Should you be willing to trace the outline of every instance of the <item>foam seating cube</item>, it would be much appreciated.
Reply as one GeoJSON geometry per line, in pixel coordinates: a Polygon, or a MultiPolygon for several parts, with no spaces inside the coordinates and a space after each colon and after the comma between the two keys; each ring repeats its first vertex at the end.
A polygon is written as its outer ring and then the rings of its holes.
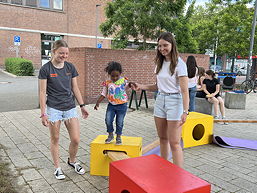
{"type": "Polygon", "coordinates": [[[213,129],[213,116],[195,112],[190,112],[185,123],[182,127],[182,134],[183,146],[184,148],[208,144],[212,143],[213,129]]]}
{"type": "Polygon", "coordinates": [[[225,94],[225,107],[231,109],[245,109],[246,101],[246,93],[227,92],[225,94]]]}
{"type": "Polygon", "coordinates": [[[115,145],[115,141],[109,144],[105,144],[105,140],[107,137],[107,135],[99,135],[91,142],[90,149],[90,174],[92,175],[109,176],[109,164],[112,160],[107,156],[106,151],[124,152],[130,157],[137,157],[142,155],[142,138],[140,137],[134,137],[122,136],[122,145],[115,145]]]}
{"type": "Polygon", "coordinates": [[[181,168],[162,158],[156,155],[149,155],[145,156],[112,162],[110,165],[109,188],[109,193],[186,193],[210,193],[211,185],[205,181],[197,177],[181,168]]]}
{"type": "Polygon", "coordinates": [[[197,112],[211,115],[213,112],[213,104],[212,104],[209,102],[204,98],[195,97],[195,112],[197,112]]]}

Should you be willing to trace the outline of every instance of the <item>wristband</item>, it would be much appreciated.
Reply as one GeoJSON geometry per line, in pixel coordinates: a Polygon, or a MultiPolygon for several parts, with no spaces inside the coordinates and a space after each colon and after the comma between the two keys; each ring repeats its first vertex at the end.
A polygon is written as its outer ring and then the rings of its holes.
{"type": "Polygon", "coordinates": [[[85,106],[85,104],[80,104],[80,106],[79,104],[80,108],[85,106]]]}
{"type": "Polygon", "coordinates": [[[186,113],[184,114],[189,115],[189,112],[184,110],[183,113],[186,113]]]}
{"type": "Polygon", "coordinates": [[[46,115],[48,114],[45,113],[41,114],[40,118],[41,118],[45,116],[48,116],[46,115]]]}

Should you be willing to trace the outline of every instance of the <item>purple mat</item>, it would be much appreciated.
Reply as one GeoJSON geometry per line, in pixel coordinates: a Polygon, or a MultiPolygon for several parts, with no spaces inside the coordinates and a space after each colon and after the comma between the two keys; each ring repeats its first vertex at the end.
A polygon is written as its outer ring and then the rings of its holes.
{"type": "MultiPolygon", "coordinates": [[[[150,155],[154,154],[160,156],[160,146],[158,146],[154,148],[142,155],[145,155],[143,156],[150,155]]],[[[172,153],[170,153],[169,156],[168,160],[169,158],[169,160],[172,159],[172,153]]]]}
{"type": "Polygon", "coordinates": [[[220,136],[215,136],[214,134],[213,139],[213,143],[214,143],[222,147],[228,148],[245,149],[253,150],[257,150],[257,141],[251,140],[242,139],[226,137],[220,136]]]}
{"type": "MultiPolygon", "coordinates": [[[[144,154],[143,153],[144,157],[146,155],[150,155],[154,154],[160,156],[160,146],[156,146],[158,147],[152,149],[144,154]]],[[[168,160],[169,158],[169,160],[172,159],[172,153],[170,152],[168,160]]],[[[181,140],[181,147],[183,148],[184,147],[183,142],[183,140],[181,140]]]]}

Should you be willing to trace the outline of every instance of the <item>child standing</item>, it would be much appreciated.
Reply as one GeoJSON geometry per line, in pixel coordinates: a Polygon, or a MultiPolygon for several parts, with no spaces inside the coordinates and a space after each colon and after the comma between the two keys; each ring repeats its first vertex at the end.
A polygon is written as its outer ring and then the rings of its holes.
{"type": "Polygon", "coordinates": [[[127,110],[127,105],[128,97],[126,93],[126,89],[129,85],[126,78],[122,77],[121,78],[122,71],[122,67],[120,63],[113,61],[109,62],[105,70],[108,74],[110,76],[110,80],[106,80],[103,84],[103,90],[100,97],[98,99],[94,108],[96,111],[99,107],[99,105],[102,100],[106,97],[108,99],[109,103],[107,107],[106,114],[105,122],[107,127],[107,132],[109,133],[108,138],[104,142],[108,144],[112,142],[114,138],[113,131],[114,133],[113,122],[116,115],[116,145],[121,145],[122,143],[121,137],[122,133],[123,126],[124,120],[127,110]]]}

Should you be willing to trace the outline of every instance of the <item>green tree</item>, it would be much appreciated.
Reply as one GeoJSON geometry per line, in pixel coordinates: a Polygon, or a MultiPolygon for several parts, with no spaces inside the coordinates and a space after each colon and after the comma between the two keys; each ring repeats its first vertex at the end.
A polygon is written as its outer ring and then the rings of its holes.
{"type": "Polygon", "coordinates": [[[171,25],[172,20],[178,15],[181,14],[186,3],[186,0],[124,0],[117,0],[108,3],[105,12],[107,18],[105,22],[100,25],[100,29],[102,33],[105,37],[110,36],[114,36],[114,41],[113,48],[125,48],[131,38],[136,43],[143,42],[140,45],[139,49],[147,49],[147,40],[154,40],[157,38],[161,31],[166,31],[171,25]]]}
{"type": "Polygon", "coordinates": [[[197,42],[195,38],[193,38],[192,29],[192,27],[189,22],[190,18],[193,16],[194,12],[194,8],[195,0],[193,0],[191,4],[188,8],[186,13],[184,14],[182,13],[180,14],[170,22],[170,26],[168,27],[168,31],[172,32],[175,36],[179,52],[184,53],[197,53],[198,47],[198,46],[197,42]]]}
{"type": "Polygon", "coordinates": [[[229,57],[233,57],[237,55],[246,56],[248,52],[249,46],[249,40],[253,13],[253,9],[247,7],[247,3],[252,2],[248,0],[239,0],[235,1],[229,0],[224,1],[220,0],[213,0],[205,6],[207,8],[200,7],[191,18],[190,22],[193,27],[193,35],[197,41],[199,46],[199,53],[204,53],[206,49],[214,50],[219,55],[227,54],[229,57]]]}

